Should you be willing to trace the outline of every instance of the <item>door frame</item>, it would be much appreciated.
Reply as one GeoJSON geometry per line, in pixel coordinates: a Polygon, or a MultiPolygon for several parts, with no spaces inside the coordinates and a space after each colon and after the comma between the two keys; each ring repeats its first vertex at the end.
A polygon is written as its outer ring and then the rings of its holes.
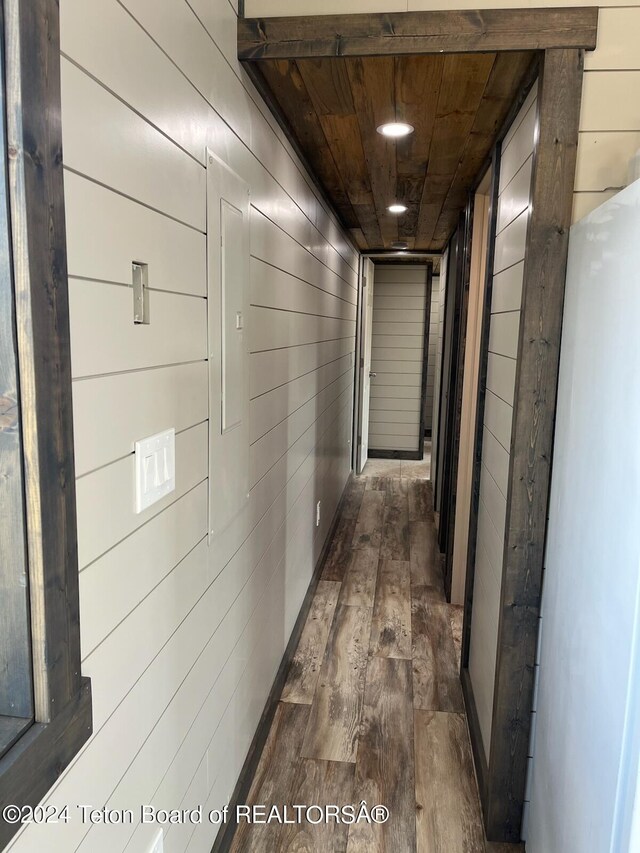
{"type": "MultiPolygon", "coordinates": [[[[323,15],[238,19],[238,57],[250,75],[261,85],[261,60],[526,50],[536,51],[539,63],[538,131],[533,164],[530,217],[528,226],[507,497],[507,521],[503,555],[502,580],[491,746],[488,761],[484,758],[474,719],[473,695],[463,669],[462,675],[487,835],[491,841],[519,841],[525,792],[544,552],[546,537],[568,239],[571,221],[585,50],[596,48],[598,7],[541,8],[323,15]]],[[[478,485],[477,446],[474,452],[474,500],[478,485]]],[[[473,505],[469,542],[475,542],[473,505]]],[[[472,602],[464,607],[467,626],[472,602]]],[[[468,635],[462,652],[468,656],[468,635]]]]}

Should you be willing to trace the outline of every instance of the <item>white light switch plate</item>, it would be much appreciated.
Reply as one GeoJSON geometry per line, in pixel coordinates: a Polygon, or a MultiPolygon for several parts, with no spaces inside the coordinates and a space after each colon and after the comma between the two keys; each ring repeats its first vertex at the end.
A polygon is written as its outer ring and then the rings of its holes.
{"type": "Polygon", "coordinates": [[[136,512],[139,513],[175,490],[175,429],[171,429],[139,441],[135,442],[136,508],[136,512]]]}

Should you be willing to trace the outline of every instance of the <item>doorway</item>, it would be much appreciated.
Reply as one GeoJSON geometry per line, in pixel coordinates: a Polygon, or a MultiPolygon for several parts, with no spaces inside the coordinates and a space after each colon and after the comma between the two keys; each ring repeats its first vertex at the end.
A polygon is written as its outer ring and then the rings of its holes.
{"type": "MultiPolygon", "coordinates": [[[[368,459],[422,462],[428,470],[430,463],[430,445],[425,440],[425,416],[429,391],[433,382],[434,358],[429,359],[432,293],[439,280],[433,274],[433,261],[419,258],[403,261],[367,257],[363,264],[362,313],[361,332],[358,344],[360,370],[356,428],[356,471],[362,474],[368,459]]],[[[387,469],[379,462],[380,470],[387,469]]],[[[399,466],[388,466],[390,471],[399,466]]]]}

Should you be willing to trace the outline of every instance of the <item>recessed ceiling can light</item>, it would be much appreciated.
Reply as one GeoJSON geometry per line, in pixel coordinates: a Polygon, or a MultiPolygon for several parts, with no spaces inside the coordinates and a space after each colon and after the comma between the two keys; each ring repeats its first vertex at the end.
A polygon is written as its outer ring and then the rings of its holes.
{"type": "Polygon", "coordinates": [[[394,203],[387,208],[388,212],[395,214],[401,214],[407,211],[407,207],[405,205],[398,203],[394,203]]]}
{"type": "Polygon", "coordinates": [[[404,122],[389,122],[378,127],[377,130],[381,135],[392,138],[400,138],[411,134],[414,130],[413,126],[404,122]]]}

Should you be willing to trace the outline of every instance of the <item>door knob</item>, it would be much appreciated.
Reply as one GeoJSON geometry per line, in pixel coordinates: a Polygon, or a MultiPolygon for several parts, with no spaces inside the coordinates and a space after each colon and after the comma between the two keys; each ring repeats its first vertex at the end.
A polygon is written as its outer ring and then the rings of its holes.
{"type": "Polygon", "coordinates": [[[377,373],[375,372],[369,372],[369,377],[372,378],[377,377],[377,373]]]}

